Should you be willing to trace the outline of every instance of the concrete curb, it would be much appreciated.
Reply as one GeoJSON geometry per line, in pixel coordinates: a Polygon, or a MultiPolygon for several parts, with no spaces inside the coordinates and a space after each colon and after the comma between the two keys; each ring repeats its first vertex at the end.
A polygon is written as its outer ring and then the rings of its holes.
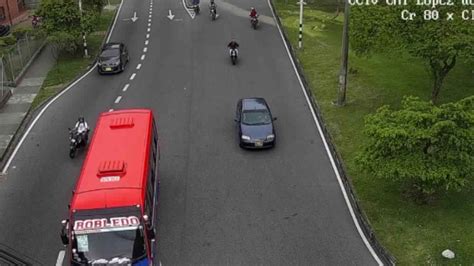
{"type": "Polygon", "coordinates": [[[309,84],[306,80],[303,69],[296,55],[295,51],[288,38],[285,29],[282,24],[276,8],[272,0],[269,1],[275,14],[275,18],[281,29],[286,43],[289,48],[291,56],[296,65],[297,71],[304,85],[304,88],[310,99],[313,108],[319,121],[325,137],[326,138],[340,175],[343,181],[346,192],[350,197],[349,198],[360,225],[371,245],[385,264],[392,265],[396,265],[396,260],[379,242],[375,236],[375,234],[372,229],[368,220],[358,202],[357,197],[352,187],[352,185],[348,177],[340,155],[338,153],[331,136],[324,121],[321,111],[317,102],[313,95],[309,84]]]}
{"type": "Polygon", "coordinates": [[[0,99],[0,108],[2,108],[8,101],[12,94],[12,93],[11,89],[7,89],[9,90],[5,90],[7,91],[3,97],[4,98],[0,99]]]}
{"type": "MultiPolygon", "coordinates": [[[[2,168],[3,169],[14,148],[18,143],[31,121],[35,118],[38,112],[52,99],[58,94],[68,87],[92,68],[95,67],[97,56],[93,60],[86,70],[77,75],[74,79],[67,83],[62,89],[57,91],[54,95],[52,95],[47,99],[33,109],[31,106],[27,113],[23,118],[18,128],[15,132],[6,149],[4,153],[0,157],[0,172],[2,168]]],[[[102,44],[103,45],[110,34],[111,29],[114,21],[118,13],[116,8],[114,16],[108,26],[107,33],[104,37],[102,44]]]]}

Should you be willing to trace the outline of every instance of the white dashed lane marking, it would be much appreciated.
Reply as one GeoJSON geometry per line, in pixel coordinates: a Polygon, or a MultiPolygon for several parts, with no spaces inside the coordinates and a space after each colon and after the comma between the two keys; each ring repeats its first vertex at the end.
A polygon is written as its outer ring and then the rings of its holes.
{"type": "Polygon", "coordinates": [[[146,34],[146,35],[147,40],[150,36],[150,34],[146,34]]]}
{"type": "Polygon", "coordinates": [[[57,258],[56,265],[57,266],[61,266],[63,265],[63,261],[65,256],[65,250],[61,250],[61,252],[60,250],[57,258]]]}
{"type": "Polygon", "coordinates": [[[145,55],[144,54],[141,56],[141,60],[144,60],[145,59],[145,55]]]}
{"type": "Polygon", "coordinates": [[[145,45],[148,45],[149,43],[149,41],[147,39],[145,42],[145,45]]]}
{"type": "Polygon", "coordinates": [[[150,32],[151,29],[149,28],[147,28],[147,32],[150,32]]]}
{"type": "Polygon", "coordinates": [[[122,90],[123,92],[127,91],[130,85],[131,84],[126,84],[122,90]]]}
{"type": "Polygon", "coordinates": [[[148,23],[148,27],[151,27],[151,23],[148,23]]]}
{"type": "Polygon", "coordinates": [[[138,64],[136,68],[138,71],[140,69],[142,65],[140,64],[138,64]]]}
{"type": "Polygon", "coordinates": [[[135,78],[136,74],[137,73],[133,73],[130,78],[130,80],[133,80],[135,78]]]}
{"type": "Polygon", "coordinates": [[[143,50],[144,54],[145,53],[147,52],[147,48],[146,46],[143,50]]]}
{"type": "Polygon", "coordinates": [[[111,112],[115,110],[112,108],[108,110],[110,111],[108,112],[111,112]]]}
{"type": "Polygon", "coordinates": [[[148,22],[151,22],[152,21],[150,17],[148,20],[148,22]]]}
{"type": "Polygon", "coordinates": [[[121,101],[122,97],[123,96],[118,96],[115,101],[115,104],[117,104],[121,101]]]}

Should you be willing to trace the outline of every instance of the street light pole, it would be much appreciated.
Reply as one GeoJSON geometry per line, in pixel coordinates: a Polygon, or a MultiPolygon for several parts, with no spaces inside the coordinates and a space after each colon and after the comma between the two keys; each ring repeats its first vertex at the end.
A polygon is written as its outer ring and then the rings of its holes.
{"type": "Polygon", "coordinates": [[[84,53],[84,57],[87,58],[89,57],[88,54],[87,44],[85,31],[84,31],[82,23],[83,16],[82,1],[83,0],[79,0],[79,5],[80,15],[81,23],[82,35],[83,41],[84,53]]]}
{"type": "Polygon", "coordinates": [[[349,40],[349,20],[350,6],[348,0],[345,0],[344,23],[343,30],[342,43],[342,47],[341,66],[339,78],[339,87],[337,104],[341,106],[345,104],[346,100],[347,79],[348,67],[348,62],[349,40]]]}
{"type": "Polygon", "coordinates": [[[303,30],[303,4],[306,4],[302,1],[304,0],[300,0],[299,5],[300,3],[300,8],[299,25],[299,34],[298,47],[301,48],[302,48],[302,44],[303,30]]]}

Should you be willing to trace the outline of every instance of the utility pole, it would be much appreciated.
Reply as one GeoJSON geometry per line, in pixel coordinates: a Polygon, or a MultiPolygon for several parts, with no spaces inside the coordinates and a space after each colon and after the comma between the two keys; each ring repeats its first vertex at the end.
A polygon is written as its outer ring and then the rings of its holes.
{"type": "Polygon", "coordinates": [[[84,50],[84,57],[87,58],[89,57],[88,53],[86,37],[86,33],[85,33],[82,22],[83,18],[82,0],[79,0],[79,2],[80,18],[81,24],[82,34],[84,50]]]}
{"type": "Polygon", "coordinates": [[[301,48],[302,48],[302,44],[303,30],[303,5],[306,4],[303,0],[300,0],[300,2],[297,2],[300,4],[300,8],[299,25],[299,32],[298,47],[301,48]]]}
{"type": "Polygon", "coordinates": [[[347,79],[348,67],[348,61],[349,39],[349,15],[350,9],[349,0],[345,0],[344,22],[342,39],[341,66],[339,80],[339,87],[337,105],[341,106],[345,104],[346,100],[347,79]]]}

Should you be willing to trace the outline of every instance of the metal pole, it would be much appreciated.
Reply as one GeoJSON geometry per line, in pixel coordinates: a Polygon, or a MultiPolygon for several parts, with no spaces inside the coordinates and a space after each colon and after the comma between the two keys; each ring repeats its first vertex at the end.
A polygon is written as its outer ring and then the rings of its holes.
{"type": "Polygon", "coordinates": [[[300,9],[299,26],[299,34],[298,47],[301,48],[302,48],[302,44],[303,30],[303,0],[300,0],[299,5],[300,3],[300,9]]]}
{"type": "Polygon", "coordinates": [[[2,56],[0,60],[1,60],[1,94],[3,100],[4,90],[4,71],[3,56],[2,56]]]}
{"type": "Polygon", "coordinates": [[[344,23],[343,29],[342,44],[342,49],[341,66],[339,80],[339,85],[338,98],[337,105],[344,105],[346,101],[347,78],[348,66],[349,39],[349,19],[350,7],[347,0],[345,0],[344,23]]]}
{"type": "MultiPolygon", "coordinates": [[[[88,58],[88,51],[87,46],[86,35],[84,29],[81,30],[83,30],[82,33],[83,42],[84,50],[84,57],[88,58]]],[[[81,28],[83,25],[82,26],[83,11],[82,6],[82,2],[83,1],[79,0],[79,6],[81,22],[81,28]]]]}

